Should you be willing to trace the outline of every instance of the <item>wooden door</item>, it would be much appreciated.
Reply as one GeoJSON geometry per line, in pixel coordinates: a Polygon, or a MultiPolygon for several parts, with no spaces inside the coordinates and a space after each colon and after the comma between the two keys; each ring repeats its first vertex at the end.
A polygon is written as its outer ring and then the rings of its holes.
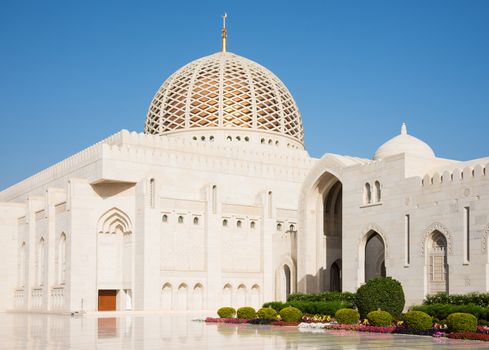
{"type": "Polygon", "coordinates": [[[116,309],[116,298],[117,290],[99,290],[98,299],[98,310],[101,311],[115,311],[116,309]]]}

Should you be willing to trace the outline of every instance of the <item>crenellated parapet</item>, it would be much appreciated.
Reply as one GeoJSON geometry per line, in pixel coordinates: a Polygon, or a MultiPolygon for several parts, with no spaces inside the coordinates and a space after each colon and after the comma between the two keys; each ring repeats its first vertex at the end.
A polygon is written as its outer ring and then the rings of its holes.
{"type": "Polygon", "coordinates": [[[482,162],[462,167],[457,167],[440,171],[436,171],[430,174],[426,174],[421,181],[422,188],[428,188],[442,185],[463,183],[470,184],[476,181],[482,180],[483,181],[489,181],[489,176],[488,171],[489,167],[489,163],[482,162]]]}

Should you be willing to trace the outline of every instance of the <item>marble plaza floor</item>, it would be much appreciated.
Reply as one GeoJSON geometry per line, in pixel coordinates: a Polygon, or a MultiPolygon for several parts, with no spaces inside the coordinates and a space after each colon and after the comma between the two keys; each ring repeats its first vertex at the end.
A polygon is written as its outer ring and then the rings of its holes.
{"type": "Polygon", "coordinates": [[[154,314],[146,313],[106,313],[90,314],[78,317],[42,314],[12,313],[1,313],[0,318],[0,349],[80,349],[136,349],[140,350],[161,349],[340,349],[488,349],[489,343],[463,341],[435,338],[398,335],[323,331],[317,332],[302,332],[294,327],[259,326],[245,325],[213,324],[190,321],[197,314],[181,313],[154,314]]]}

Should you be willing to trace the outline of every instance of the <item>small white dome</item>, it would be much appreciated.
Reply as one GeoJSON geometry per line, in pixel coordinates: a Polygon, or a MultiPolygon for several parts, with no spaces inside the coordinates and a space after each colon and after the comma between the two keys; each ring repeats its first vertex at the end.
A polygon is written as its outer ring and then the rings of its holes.
{"type": "Polygon", "coordinates": [[[426,158],[434,158],[435,154],[432,148],[427,144],[419,139],[408,134],[406,124],[403,123],[400,135],[397,136],[391,139],[378,148],[373,158],[374,160],[378,160],[392,155],[404,153],[409,155],[426,158]]]}

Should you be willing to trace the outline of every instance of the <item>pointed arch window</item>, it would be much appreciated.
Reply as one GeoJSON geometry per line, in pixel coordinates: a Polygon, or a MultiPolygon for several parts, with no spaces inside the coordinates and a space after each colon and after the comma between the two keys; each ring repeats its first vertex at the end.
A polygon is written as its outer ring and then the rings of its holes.
{"type": "Polygon", "coordinates": [[[45,241],[43,237],[42,236],[38,243],[37,252],[37,277],[37,284],[38,286],[42,286],[44,282],[45,260],[45,241]]]}
{"type": "Polygon", "coordinates": [[[65,283],[66,261],[66,236],[63,232],[60,236],[58,244],[58,282],[61,286],[65,283]]]}
{"type": "Polygon", "coordinates": [[[18,269],[19,273],[18,280],[19,287],[24,287],[25,283],[25,274],[26,254],[26,244],[27,243],[23,242],[22,243],[19,250],[19,265],[18,269]]]}
{"type": "Polygon", "coordinates": [[[382,199],[381,192],[381,185],[379,181],[375,181],[375,201],[377,202],[381,202],[381,197],[382,199]]]}
{"type": "Polygon", "coordinates": [[[364,204],[370,204],[372,201],[372,197],[371,186],[369,183],[365,183],[364,188],[364,204]]]}

